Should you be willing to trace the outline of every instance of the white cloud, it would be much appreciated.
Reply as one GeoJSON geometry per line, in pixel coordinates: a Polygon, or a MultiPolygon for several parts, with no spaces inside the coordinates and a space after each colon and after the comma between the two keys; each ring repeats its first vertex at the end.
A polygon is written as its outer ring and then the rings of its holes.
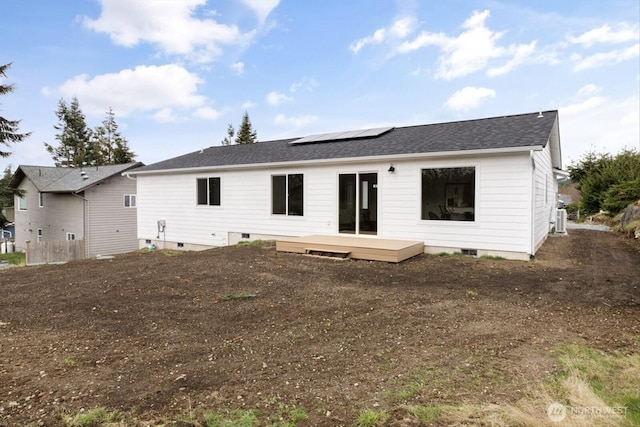
{"type": "Polygon", "coordinates": [[[576,37],[570,35],[568,38],[571,43],[580,44],[586,47],[589,47],[597,43],[622,43],[636,41],[640,38],[639,25],[631,26],[626,23],[621,23],[615,30],[606,24],[598,28],[586,32],[576,37]]]}
{"type": "Polygon", "coordinates": [[[368,45],[380,44],[392,39],[404,39],[411,33],[414,31],[416,24],[416,18],[408,16],[398,19],[389,27],[378,29],[371,35],[352,42],[349,48],[352,52],[357,53],[363,48],[368,45]]]}
{"type": "Polygon", "coordinates": [[[155,121],[162,123],[173,123],[178,121],[178,117],[174,114],[172,109],[170,108],[164,108],[158,111],[152,116],[155,121]]]}
{"type": "Polygon", "coordinates": [[[157,47],[161,52],[171,55],[183,55],[193,61],[201,63],[211,62],[222,53],[221,45],[240,44],[248,42],[254,33],[242,34],[236,25],[221,24],[210,18],[206,19],[195,18],[194,14],[197,8],[205,5],[207,0],[158,1],[128,0],[99,0],[102,7],[101,16],[97,19],[81,18],[85,27],[95,31],[108,34],[115,44],[131,47],[143,42],[149,43],[157,47]]]}
{"type": "Polygon", "coordinates": [[[512,58],[507,63],[500,67],[493,67],[488,69],[487,75],[492,77],[506,74],[529,59],[535,50],[537,42],[536,40],[528,44],[516,46],[512,45],[507,49],[512,58]]]}
{"type": "Polygon", "coordinates": [[[256,106],[255,103],[254,103],[250,101],[246,101],[241,105],[242,109],[247,110],[254,108],[256,106]]]}
{"type": "Polygon", "coordinates": [[[241,0],[244,4],[254,11],[258,19],[261,23],[265,21],[269,14],[277,7],[281,0],[241,0]]]}
{"type": "Polygon", "coordinates": [[[433,46],[439,47],[442,52],[438,62],[438,67],[434,77],[449,80],[467,75],[487,67],[491,60],[504,57],[510,58],[506,64],[500,67],[490,68],[487,73],[491,76],[495,76],[505,74],[521,64],[527,61],[534,51],[536,46],[536,41],[521,45],[511,45],[505,48],[497,45],[498,40],[506,33],[493,31],[486,27],[485,22],[490,15],[490,10],[476,11],[461,25],[464,31],[454,38],[442,33],[421,32],[415,39],[403,43],[397,48],[397,53],[409,53],[424,47],[433,46]]]}
{"type": "Polygon", "coordinates": [[[318,85],[317,81],[313,78],[309,77],[304,77],[298,81],[291,84],[289,89],[291,93],[295,93],[302,90],[309,92],[312,92],[318,85]]]}
{"type": "Polygon", "coordinates": [[[578,95],[581,96],[587,96],[600,92],[601,89],[598,86],[594,84],[587,84],[578,90],[578,95]]]}
{"type": "Polygon", "coordinates": [[[621,100],[613,100],[602,97],[592,97],[582,102],[568,105],[559,109],[563,156],[566,163],[577,160],[589,151],[604,152],[615,154],[626,148],[640,148],[640,98],[636,96],[621,100]]]}
{"type": "Polygon", "coordinates": [[[636,44],[626,48],[614,50],[609,52],[603,52],[594,54],[585,58],[583,58],[578,55],[574,56],[573,58],[576,62],[573,68],[574,71],[583,71],[589,69],[610,65],[632,59],[640,56],[640,44],[636,44]]]}
{"type": "Polygon", "coordinates": [[[596,96],[598,97],[591,97],[585,100],[578,103],[572,104],[566,106],[561,109],[561,113],[563,117],[574,116],[582,114],[595,108],[605,103],[606,99],[603,97],[596,96]]]}
{"type": "Polygon", "coordinates": [[[318,117],[313,115],[293,116],[288,117],[283,114],[278,114],[274,120],[275,124],[298,128],[308,125],[318,120],[318,117]]]}
{"type": "Polygon", "coordinates": [[[274,91],[268,93],[266,97],[266,101],[269,105],[274,106],[276,106],[282,104],[282,103],[292,101],[292,98],[282,93],[274,91]]]}
{"type": "Polygon", "coordinates": [[[210,107],[202,107],[197,109],[194,113],[194,116],[205,120],[215,120],[219,118],[221,114],[220,112],[210,107]]]}
{"type": "Polygon", "coordinates": [[[445,107],[451,110],[458,111],[465,111],[476,107],[485,100],[489,98],[495,98],[496,94],[494,90],[492,89],[481,87],[472,87],[468,86],[454,93],[445,103],[445,107]]]}
{"type": "MultiPolygon", "coordinates": [[[[190,108],[203,106],[206,97],[197,94],[198,86],[202,81],[198,76],[175,64],[169,64],[161,66],[139,66],[133,69],[126,69],[117,73],[103,74],[91,78],[85,74],[76,76],[65,82],[58,88],[58,92],[65,98],[78,97],[81,101],[82,110],[87,114],[102,115],[111,107],[118,116],[124,116],[136,111],[154,111],[170,108],[190,108]]],[[[169,117],[166,111],[160,116],[169,117]]]]}
{"type": "Polygon", "coordinates": [[[241,76],[244,74],[245,70],[245,65],[244,63],[239,61],[239,62],[232,63],[230,67],[231,69],[236,75],[241,76]]]}

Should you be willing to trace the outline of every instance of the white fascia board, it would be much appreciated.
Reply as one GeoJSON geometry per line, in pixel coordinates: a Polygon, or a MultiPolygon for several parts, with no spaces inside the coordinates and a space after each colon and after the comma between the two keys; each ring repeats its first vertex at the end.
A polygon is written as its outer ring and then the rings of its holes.
{"type": "Polygon", "coordinates": [[[149,171],[137,171],[125,172],[126,176],[169,174],[191,173],[204,171],[245,170],[267,169],[287,167],[306,166],[314,166],[332,164],[351,164],[358,163],[379,162],[454,157],[464,157],[468,156],[508,154],[522,152],[540,151],[545,148],[540,145],[530,146],[488,149],[445,151],[429,153],[418,153],[387,155],[341,158],[279,162],[212,166],[208,166],[188,168],[166,169],[149,171]]]}

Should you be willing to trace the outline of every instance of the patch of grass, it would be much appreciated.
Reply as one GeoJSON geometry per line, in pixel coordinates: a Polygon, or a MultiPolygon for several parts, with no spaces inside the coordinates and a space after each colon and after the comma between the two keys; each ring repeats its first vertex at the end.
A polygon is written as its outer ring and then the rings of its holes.
{"type": "Polygon", "coordinates": [[[261,240],[255,240],[251,241],[241,241],[236,244],[236,246],[242,247],[243,246],[248,246],[261,244],[264,242],[261,240]]]}
{"type": "Polygon", "coordinates": [[[254,294],[228,294],[230,295],[226,295],[219,298],[218,301],[222,302],[240,300],[247,300],[256,297],[256,295],[254,294]]]}
{"type": "Polygon", "coordinates": [[[474,297],[478,295],[478,292],[474,290],[467,290],[466,293],[466,295],[474,297]]]}
{"type": "Polygon", "coordinates": [[[480,257],[481,259],[494,260],[499,261],[506,260],[506,258],[499,256],[484,255],[480,257]]]}
{"type": "Polygon", "coordinates": [[[268,425],[270,427],[293,427],[297,426],[299,422],[308,419],[308,415],[304,407],[290,407],[279,402],[275,415],[271,416],[268,425]]]}
{"type": "Polygon", "coordinates": [[[455,252],[451,253],[445,252],[439,252],[441,253],[437,253],[436,256],[441,257],[458,257],[462,258],[466,256],[461,252],[455,252]]]}
{"type": "Polygon", "coordinates": [[[203,415],[206,427],[250,427],[257,426],[259,423],[257,410],[237,410],[224,412],[226,413],[207,411],[203,415]]]}
{"type": "Polygon", "coordinates": [[[559,348],[559,358],[568,373],[560,378],[560,382],[566,387],[570,387],[580,381],[592,391],[594,395],[610,408],[619,408],[624,420],[624,425],[633,426],[640,425],[640,354],[636,353],[623,355],[619,353],[608,353],[585,346],[571,345],[559,348]]]}
{"type": "Polygon", "coordinates": [[[378,427],[383,425],[389,420],[389,415],[386,411],[382,410],[366,409],[361,411],[356,421],[355,425],[358,427],[378,427]]]}
{"type": "Polygon", "coordinates": [[[124,426],[123,422],[123,417],[121,413],[117,411],[110,411],[103,407],[96,407],[76,414],[68,418],[66,423],[68,427],[98,427],[107,425],[111,427],[124,426]]]}
{"type": "Polygon", "coordinates": [[[423,424],[430,424],[435,422],[442,413],[442,407],[438,405],[429,405],[427,406],[413,406],[407,408],[408,412],[414,416],[423,424]]]}
{"type": "Polygon", "coordinates": [[[9,264],[14,265],[25,265],[26,263],[26,254],[21,252],[16,252],[14,253],[7,253],[0,255],[0,259],[8,262],[9,264]]]}
{"type": "Polygon", "coordinates": [[[160,252],[166,256],[170,256],[169,257],[182,255],[186,253],[188,251],[169,250],[163,250],[160,252]]]}
{"type": "Polygon", "coordinates": [[[76,366],[77,364],[77,362],[73,359],[69,357],[66,357],[63,361],[63,362],[67,367],[72,368],[76,366]]]}
{"type": "Polygon", "coordinates": [[[405,402],[419,395],[428,385],[436,387],[440,385],[439,373],[436,369],[429,367],[420,369],[402,378],[402,385],[397,390],[391,391],[384,391],[380,394],[389,400],[394,404],[405,402]]]}

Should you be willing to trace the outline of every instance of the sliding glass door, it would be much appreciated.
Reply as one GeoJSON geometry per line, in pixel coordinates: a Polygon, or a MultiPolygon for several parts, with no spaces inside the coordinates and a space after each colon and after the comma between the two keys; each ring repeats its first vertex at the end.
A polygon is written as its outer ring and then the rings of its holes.
{"type": "Polygon", "coordinates": [[[339,174],[339,216],[338,221],[340,233],[353,234],[366,234],[377,235],[377,173],[348,173],[350,174],[339,174]]]}

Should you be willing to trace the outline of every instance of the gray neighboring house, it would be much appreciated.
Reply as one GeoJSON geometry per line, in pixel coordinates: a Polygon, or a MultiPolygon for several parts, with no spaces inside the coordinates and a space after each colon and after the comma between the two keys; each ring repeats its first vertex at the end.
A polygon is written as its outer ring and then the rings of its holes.
{"type": "Polygon", "coordinates": [[[135,251],[138,247],[136,218],[137,212],[136,181],[121,175],[143,165],[139,162],[118,165],[96,166],[81,168],[68,168],[20,165],[12,178],[12,186],[23,191],[23,195],[15,197],[15,251],[26,251],[26,241],[45,242],[85,239],[85,256],[105,255],[135,251]]]}

